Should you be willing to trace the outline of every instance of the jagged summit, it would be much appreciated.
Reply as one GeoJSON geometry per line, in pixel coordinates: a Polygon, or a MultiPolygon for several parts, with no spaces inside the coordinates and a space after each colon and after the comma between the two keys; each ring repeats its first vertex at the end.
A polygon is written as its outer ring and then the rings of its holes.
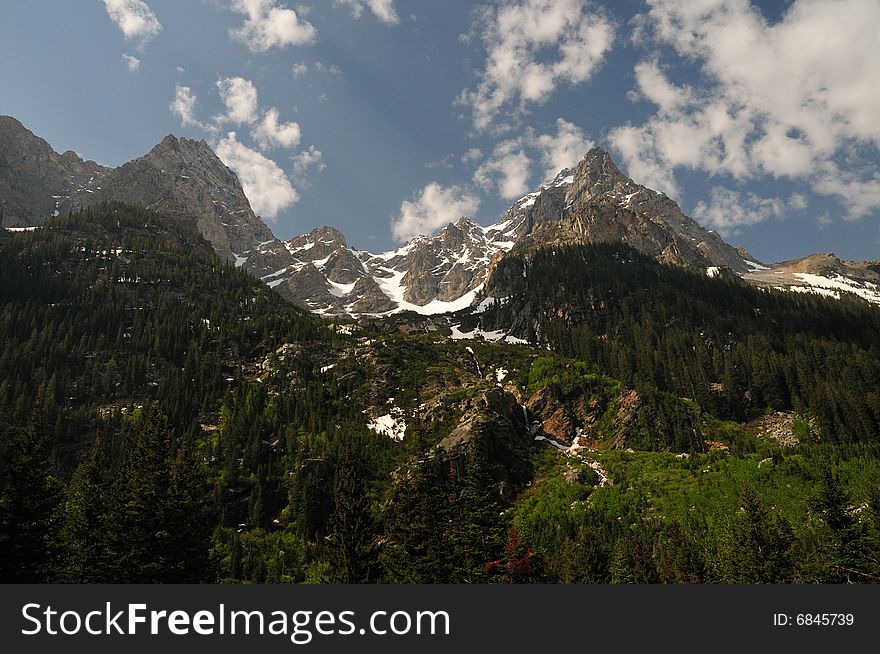
{"type": "Polygon", "coordinates": [[[48,217],[59,213],[63,202],[73,194],[86,187],[107,170],[93,161],[85,161],[72,151],[59,154],[43,139],[35,135],[16,119],[10,116],[0,116],[0,199],[3,203],[3,226],[26,226],[38,224],[48,217]]]}
{"type": "Polygon", "coordinates": [[[282,243],[253,211],[236,174],[224,165],[206,142],[168,135],[144,155],[112,170],[70,152],[60,155],[11,116],[0,116],[0,199],[4,202],[4,226],[32,226],[52,215],[112,199],[149,207],[199,231],[221,256],[241,266],[290,299],[312,311],[327,315],[379,315],[401,311],[434,314],[465,309],[480,299],[497,257],[513,249],[563,243],[624,242],[664,263],[717,272],[724,268],[756,283],[786,287],[825,275],[821,284],[834,285],[841,279],[857,279],[865,296],[879,280],[880,265],[838,261],[833,255],[820,255],[770,268],[759,263],[745,249],[736,249],[686,216],[672,199],[625,176],[605,149],[594,147],[572,168],[563,169],[549,182],[513,203],[497,222],[485,227],[464,216],[432,235],[419,236],[391,251],[375,254],[349,246],[343,233],[327,225],[282,243]]]}
{"type": "MultiPolygon", "coordinates": [[[[261,276],[281,292],[311,310],[326,314],[379,314],[407,310],[428,314],[459,310],[474,303],[492,271],[492,263],[497,256],[517,247],[525,248],[556,243],[584,243],[624,241],[665,263],[705,269],[723,267],[742,274],[750,270],[742,255],[712,232],[708,232],[684,214],[672,200],[631,180],[618,168],[606,150],[593,147],[574,167],[561,170],[552,180],[515,202],[498,222],[485,228],[466,216],[446,226],[433,236],[420,235],[393,251],[375,254],[350,248],[339,231],[324,227],[288,241],[284,246],[291,259],[268,271],[260,264],[261,276]]],[[[246,267],[276,246],[268,244],[249,254],[246,267]]]]}
{"type": "Polygon", "coordinates": [[[58,155],[46,141],[35,136],[14,118],[0,116],[0,195],[5,203],[4,224],[36,225],[50,216],[88,206],[107,200],[123,201],[153,209],[200,232],[223,258],[234,260],[237,252],[251,249],[254,245],[274,238],[267,226],[254,214],[235,173],[225,166],[205,141],[182,138],[169,134],[146,154],[115,169],[101,166],[91,161],[84,161],[72,151],[58,155]]]}
{"type": "Polygon", "coordinates": [[[613,190],[615,186],[626,183],[631,181],[619,169],[608,152],[596,145],[589,150],[573,171],[575,178],[584,189],[589,191],[593,196],[598,196],[613,190]]]}

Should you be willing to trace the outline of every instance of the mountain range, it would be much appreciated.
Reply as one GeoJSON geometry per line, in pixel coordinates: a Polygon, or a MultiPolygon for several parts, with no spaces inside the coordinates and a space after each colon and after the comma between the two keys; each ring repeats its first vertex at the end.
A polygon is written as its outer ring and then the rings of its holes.
{"type": "Polygon", "coordinates": [[[327,225],[286,241],[279,240],[253,211],[237,177],[205,143],[169,135],[145,155],[117,168],[107,168],[70,151],[60,154],[12,117],[0,117],[0,199],[3,203],[2,226],[15,229],[36,226],[50,216],[71,212],[111,199],[151,208],[199,232],[222,258],[234,262],[298,305],[324,316],[378,316],[406,312],[430,315],[464,310],[484,300],[486,284],[498,259],[508,251],[544,245],[625,242],[662,263],[704,270],[708,275],[733,274],[760,286],[839,297],[848,294],[880,304],[880,262],[842,261],[829,252],[766,266],[745,250],[728,245],[717,233],[705,230],[665,194],[642,186],[622,173],[605,150],[593,147],[574,168],[562,170],[553,180],[515,202],[496,223],[485,228],[465,216],[433,236],[419,236],[390,252],[373,253],[350,246],[341,231],[327,225]]]}
{"type": "Polygon", "coordinates": [[[439,232],[378,255],[356,249],[332,226],[281,242],[252,210],[238,179],[204,142],[168,137],[143,157],[114,169],[56,151],[13,119],[0,119],[0,466],[0,581],[100,583],[866,583],[880,580],[880,349],[880,311],[876,302],[878,263],[842,261],[828,253],[768,266],[690,220],[670,198],[630,180],[600,148],[517,202],[490,227],[462,218],[439,232]]]}

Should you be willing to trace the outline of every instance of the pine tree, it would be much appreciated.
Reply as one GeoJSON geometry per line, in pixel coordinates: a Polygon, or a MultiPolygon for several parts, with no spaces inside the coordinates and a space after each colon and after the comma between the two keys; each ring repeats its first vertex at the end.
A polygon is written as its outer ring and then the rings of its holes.
{"type": "Polygon", "coordinates": [[[503,529],[499,519],[501,509],[497,487],[492,474],[492,464],[486,450],[486,437],[482,435],[470,442],[464,476],[458,496],[448,545],[453,549],[458,569],[455,582],[475,583],[488,580],[490,570],[494,570],[503,557],[504,545],[503,529]]]}
{"type": "Polygon", "coordinates": [[[100,583],[113,581],[113,569],[116,557],[111,553],[107,539],[109,525],[106,523],[108,498],[106,494],[108,466],[104,453],[103,440],[99,431],[87,456],[76,469],[66,491],[63,534],[66,547],[63,580],[72,583],[100,583]]]}
{"type": "Polygon", "coordinates": [[[346,440],[339,451],[334,483],[334,504],[329,537],[329,556],[333,581],[340,583],[365,583],[375,580],[375,563],[371,543],[373,531],[373,523],[364,475],[363,448],[358,446],[351,440],[346,440]]]}
{"type": "Polygon", "coordinates": [[[720,554],[722,579],[725,583],[790,583],[794,567],[793,552],[793,536],[791,527],[785,519],[776,515],[762,502],[753,488],[747,486],[741,493],[739,511],[731,517],[720,554]]]}
{"type": "Polygon", "coordinates": [[[36,583],[54,581],[59,559],[59,514],[63,491],[58,479],[55,465],[50,456],[47,438],[38,424],[33,423],[26,430],[6,425],[0,432],[0,581],[7,583],[36,583]]]}

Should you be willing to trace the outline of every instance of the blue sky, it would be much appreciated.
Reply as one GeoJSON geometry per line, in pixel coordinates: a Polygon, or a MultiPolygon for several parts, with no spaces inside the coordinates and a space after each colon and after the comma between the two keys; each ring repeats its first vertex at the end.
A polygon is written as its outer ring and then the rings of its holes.
{"type": "Polygon", "coordinates": [[[578,159],[592,143],[605,147],[630,177],[677,199],[687,214],[768,262],[829,250],[844,258],[880,259],[880,56],[880,0],[801,0],[758,3],[745,0],[615,0],[503,0],[486,2],[405,0],[3,0],[0,13],[0,113],[13,115],[60,151],[71,149],[103,164],[117,165],[149,151],[166,133],[205,139],[241,177],[252,203],[281,239],[327,224],[341,228],[354,246],[378,251],[420,232],[431,232],[464,213],[490,225],[515,200],[578,159]]]}

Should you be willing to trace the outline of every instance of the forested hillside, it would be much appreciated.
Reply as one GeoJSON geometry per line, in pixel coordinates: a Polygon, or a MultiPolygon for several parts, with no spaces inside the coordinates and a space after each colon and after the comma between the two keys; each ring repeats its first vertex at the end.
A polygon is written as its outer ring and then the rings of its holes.
{"type": "Polygon", "coordinates": [[[815,582],[874,582],[880,577],[880,384],[880,310],[861,303],[771,292],[658,264],[625,246],[589,246],[512,252],[495,265],[486,293],[498,299],[484,312],[453,317],[465,330],[511,328],[532,345],[452,339],[456,332],[436,322],[420,333],[400,328],[409,318],[333,324],[304,313],[247,274],[218,259],[208,242],[151,212],[125,205],[105,204],[52,221],[34,232],[0,233],[0,580],[9,581],[114,582],[815,582]]]}

